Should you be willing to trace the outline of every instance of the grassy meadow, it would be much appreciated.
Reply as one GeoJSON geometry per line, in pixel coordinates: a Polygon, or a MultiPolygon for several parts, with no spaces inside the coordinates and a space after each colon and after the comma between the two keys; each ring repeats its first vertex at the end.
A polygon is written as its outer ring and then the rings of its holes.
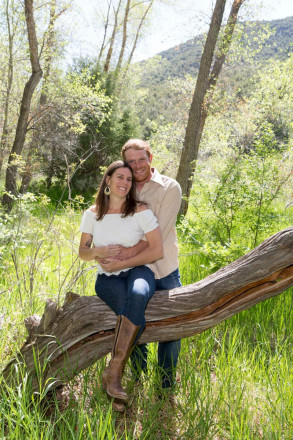
{"type": "MultiPolygon", "coordinates": [[[[23,376],[22,385],[15,389],[5,383],[0,372],[1,395],[0,406],[0,440],[21,440],[117,439],[248,440],[293,440],[293,322],[292,318],[293,290],[289,289],[282,294],[239,314],[208,331],[183,340],[177,373],[177,386],[172,400],[168,395],[159,400],[156,390],[156,344],[150,344],[149,367],[148,377],[143,377],[139,386],[132,382],[129,366],[126,370],[125,384],[130,395],[130,405],[124,414],[114,412],[100,386],[100,376],[106,360],[102,359],[54,395],[50,401],[39,397],[47,393],[45,388],[32,397],[29,378],[21,363],[15,373],[23,376]]],[[[0,322],[1,333],[0,348],[1,370],[27,338],[23,320],[33,314],[42,315],[45,299],[50,298],[62,304],[66,291],[71,290],[81,295],[94,295],[95,267],[78,259],[77,251],[79,238],[78,226],[84,205],[81,198],[55,211],[45,196],[37,197],[28,195],[25,199],[19,200],[12,214],[1,217],[1,249],[0,322]]],[[[219,260],[219,252],[200,247],[199,240],[186,239],[186,229],[181,226],[179,230],[180,254],[180,268],[183,285],[203,278],[230,259],[227,251],[221,250],[222,260],[219,260]]],[[[292,220],[289,215],[280,224],[275,224],[272,233],[289,225],[292,220]]],[[[239,240],[243,239],[239,229],[239,240]]],[[[239,255],[244,250],[240,246],[239,255]]]]}

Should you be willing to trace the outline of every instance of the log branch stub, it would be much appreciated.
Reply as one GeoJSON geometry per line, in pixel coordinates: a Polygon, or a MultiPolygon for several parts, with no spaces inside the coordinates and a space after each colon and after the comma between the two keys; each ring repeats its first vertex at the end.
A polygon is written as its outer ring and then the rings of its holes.
{"type": "Polygon", "coordinates": [[[39,327],[39,333],[42,334],[48,332],[55,321],[58,315],[58,308],[57,303],[51,300],[52,299],[47,299],[46,301],[44,313],[41,319],[41,321],[39,327]]]}
{"type": "Polygon", "coordinates": [[[37,314],[36,316],[35,314],[31,316],[26,318],[24,321],[25,326],[28,332],[28,340],[32,341],[35,338],[38,331],[41,320],[41,319],[37,314]]]}

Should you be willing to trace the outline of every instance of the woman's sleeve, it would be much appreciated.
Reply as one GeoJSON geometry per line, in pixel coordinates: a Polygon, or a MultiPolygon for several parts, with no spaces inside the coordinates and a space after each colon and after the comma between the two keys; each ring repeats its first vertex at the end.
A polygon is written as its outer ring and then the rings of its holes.
{"type": "Polygon", "coordinates": [[[92,235],[94,235],[94,223],[95,219],[94,216],[95,216],[93,212],[89,210],[88,210],[84,212],[81,222],[80,227],[80,232],[88,233],[92,235]]]}
{"type": "Polygon", "coordinates": [[[156,218],[153,213],[150,209],[146,209],[138,214],[138,217],[140,226],[145,234],[157,228],[158,227],[158,223],[156,218]]]}

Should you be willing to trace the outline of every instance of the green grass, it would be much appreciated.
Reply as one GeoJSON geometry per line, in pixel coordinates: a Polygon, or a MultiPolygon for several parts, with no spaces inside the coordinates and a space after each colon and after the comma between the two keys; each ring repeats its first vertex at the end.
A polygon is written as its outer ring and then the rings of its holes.
{"type": "MultiPolygon", "coordinates": [[[[293,440],[293,323],[292,319],[293,293],[290,288],[284,293],[237,315],[204,333],[183,340],[177,372],[177,385],[173,402],[166,396],[161,401],[156,394],[156,344],[150,344],[149,373],[138,386],[132,382],[129,366],[126,370],[125,384],[130,395],[130,405],[123,415],[114,412],[100,386],[100,377],[105,365],[104,358],[47,399],[40,400],[38,394],[32,397],[30,381],[21,364],[17,368],[17,373],[23,378],[21,386],[13,387],[5,382],[0,373],[1,398],[0,403],[0,439],[19,440],[38,439],[147,439],[258,440],[293,440]]],[[[33,313],[42,314],[45,298],[53,298],[61,304],[68,289],[83,295],[93,295],[95,269],[77,259],[78,233],[80,214],[69,207],[66,213],[58,211],[51,225],[52,211],[47,205],[37,207],[34,203],[18,213],[9,226],[10,237],[2,248],[0,299],[0,318],[2,323],[0,345],[1,368],[17,351],[27,336],[22,320],[33,313]]],[[[181,242],[180,268],[183,284],[191,283],[208,275],[214,269],[214,262],[198,248],[181,242]]]]}

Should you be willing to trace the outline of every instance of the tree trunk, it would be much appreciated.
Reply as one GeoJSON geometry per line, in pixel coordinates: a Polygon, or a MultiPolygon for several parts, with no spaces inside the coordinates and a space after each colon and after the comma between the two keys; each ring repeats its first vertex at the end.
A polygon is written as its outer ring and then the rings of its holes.
{"type": "Polygon", "coordinates": [[[16,182],[17,168],[16,161],[15,163],[16,156],[21,154],[24,144],[27,130],[30,107],[33,94],[38,84],[42,77],[43,72],[40,66],[38,52],[38,46],[34,19],[33,10],[33,0],[25,0],[25,13],[29,44],[30,58],[32,70],[31,76],[26,84],[24,89],[16,131],[14,143],[9,157],[7,170],[6,172],[5,193],[3,197],[3,206],[9,211],[11,210],[13,203],[13,199],[10,195],[14,196],[17,192],[16,182]]]}
{"type": "MultiPolygon", "coordinates": [[[[47,103],[48,96],[47,89],[51,68],[54,49],[54,45],[56,37],[55,32],[55,23],[57,18],[56,13],[56,0],[51,0],[50,5],[50,17],[49,26],[47,32],[47,37],[45,46],[46,54],[44,62],[44,71],[43,80],[38,109],[41,113],[42,112],[47,103]]],[[[22,180],[21,185],[19,191],[21,194],[25,193],[30,183],[33,176],[33,166],[35,159],[35,152],[38,148],[38,142],[39,138],[38,134],[36,130],[34,130],[32,138],[30,144],[26,160],[25,168],[22,174],[22,180]]]]}
{"type": "Polygon", "coordinates": [[[9,56],[8,66],[7,83],[4,112],[4,117],[2,133],[0,144],[0,174],[2,169],[2,168],[6,150],[8,145],[8,131],[9,111],[9,107],[10,97],[13,80],[13,51],[14,33],[11,28],[9,10],[9,0],[7,0],[6,5],[6,12],[5,10],[7,24],[8,34],[9,56]]]}
{"type": "Polygon", "coordinates": [[[106,20],[104,26],[104,33],[103,38],[100,49],[99,54],[97,59],[97,63],[99,64],[101,60],[105,47],[105,45],[107,34],[109,23],[110,14],[111,4],[111,0],[110,1],[108,5],[107,14],[106,20]]]}
{"type": "Polygon", "coordinates": [[[112,56],[114,44],[116,36],[118,23],[118,16],[121,3],[122,0],[120,0],[118,4],[117,9],[114,13],[114,25],[110,40],[110,44],[106,58],[106,60],[104,66],[104,70],[107,74],[108,73],[112,56]]]}
{"type": "Polygon", "coordinates": [[[153,5],[154,1],[155,0],[151,0],[149,4],[146,9],[141,18],[138,26],[137,29],[133,45],[129,56],[127,61],[124,76],[125,76],[132,60],[137,45],[138,39],[140,35],[141,30],[147,16],[153,5]]]}
{"type": "Polygon", "coordinates": [[[234,0],[231,9],[228,20],[212,71],[210,71],[212,60],[225,6],[225,1],[218,0],[214,12],[201,61],[195,90],[189,114],[188,122],[178,171],[176,179],[181,186],[184,197],[181,208],[181,213],[185,215],[188,208],[188,200],[192,185],[192,180],[195,169],[198,152],[201,139],[209,107],[211,103],[211,96],[206,100],[207,92],[210,92],[215,85],[222,69],[232,38],[239,10],[245,0],[234,0]]]}
{"type": "Polygon", "coordinates": [[[123,23],[123,31],[121,47],[119,56],[115,71],[118,72],[121,68],[125,51],[127,38],[128,36],[127,32],[128,18],[130,10],[130,6],[131,0],[127,0],[124,16],[123,23]]]}
{"type": "MultiPolygon", "coordinates": [[[[232,316],[284,291],[293,284],[293,226],[272,236],[250,252],[224,268],[196,283],[168,291],[158,291],[151,299],[146,310],[146,328],[139,342],[165,341],[187,337],[205,331],[232,316]]],[[[25,323],[29,333],[29,338],[21,349],[18,357],[10,361],[4,371],[4,378],[14,380],[15,364],[20,361],[25,363],[32,376],[34,390],[40,390],[41,383],[55,387],[69,380],[109,352],[113,342],[116,317],[106,304],[95,296],[81,297],[69,292],[62,308],[58,308],[56,303],[48,299],[45,310],[42,319],[35,315],[26,319],[25,323]],[[40,370],[36,371],[37,364],[40,370]]]]}

